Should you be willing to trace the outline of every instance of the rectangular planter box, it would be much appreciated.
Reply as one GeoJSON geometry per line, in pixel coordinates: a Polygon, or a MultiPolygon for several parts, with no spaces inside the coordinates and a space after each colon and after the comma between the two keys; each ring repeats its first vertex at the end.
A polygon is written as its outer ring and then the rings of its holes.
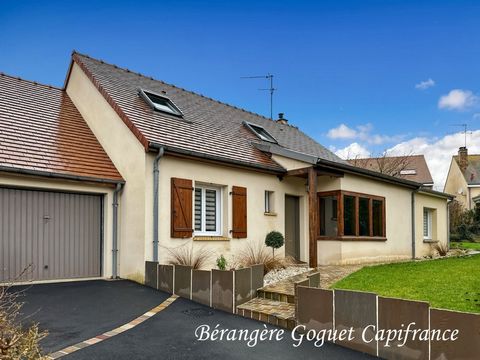
{"type": "Polygon", "coordinates": [[[147,261],[145,264],[145,285],[150,287],[153,288],[158,289],[158,276],[157,272],[158,262],[153,262],[147,261]]]}
{"type": "Polygon", "coordinates": [[[192,300],[199,303],[209,306],[211,306],[211,271],[203,270],[192,270],[192,300]]]}
{"type": "Polygon", "coordinates": [[[158,265],[158,270],[157,274],[158,278],[158,289],[164,291],[168,293],[173,294],[174,272],[174,266],[172,265],[158,265]]]}
{"type": "Polygon", "coordinates": [[[189,299],[191,298],[191,278],[192,268],[189,266],[175,265],[174,278],[175,278],[174,285],[174,294],[189,299]]]}
{"type": "MultiPolygon", "coordinates": [[[[358,351],[368,353],[375,356],[377,351],[377,342],[374,340],[369,343],[364,342],[361,335],[366,327],[377,324],[377,307],[376,303],[377,299],[377,295],[373,293],[362,292],[341,290],[335,290],[335,326],[338,331],[353,328],[355,332],[355,339],[351,341],[337,341],[338,344],[358,351]]],[[[365,334],[368,339],[374,339],[375,335],[374,331],[369,327],[365,334]]]]}
{"type": "Polygon", "coordinates": [[[234,310],[233,305],[233,297],[234,293],[233,288],[233,278],[234,272],[232,271],[212,270],[212,307],[218,309],[228,312],[233,313],[234,310]]]}

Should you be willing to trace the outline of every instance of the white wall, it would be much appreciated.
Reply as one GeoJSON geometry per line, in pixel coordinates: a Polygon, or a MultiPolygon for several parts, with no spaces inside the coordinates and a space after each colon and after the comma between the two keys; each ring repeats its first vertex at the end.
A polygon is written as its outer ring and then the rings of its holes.
{"type": "Polygon", "coordinates": [[[119,251],[118,255],[119,267],[119,276],[135,280],[142,281],[144,272],[146,224],[146,189],[152,187],[151,182],[147,184],[145,175],[147,170],[145,151],[141,144],[94,86],[78,65],[74,63],[66,91],[126,182],[120,198],[119,217],[119,251]]]}
{"type": "Polygon", "coordinates": [[[433,211],[432,228],[432,241],[434,241],[446,244],[448,240],[447,205],[447,199],[419,193],[415,195],[415,209],[416,227],[415,231],[416,237],[416,257],[423,257],[431,254],[435,243],[429,243],[424,241],[423,236],[423,211],[425,207],[433,211]]]}
{"type": "MultiPolygon", "coordinates": [[[[281,181],[274,175],[248,170],[229,167],[204,162],[177,158],[170,156],[165,156],[160,161],[160,180],[159,239],[160,243],[159,258],[161,262],[167,261],[169,256],[167,248],[173,248],[192,243],[195,249],[208,246],[214,253],[212,260],[221,254],[233,257],[250,242],[263,244],[265,236],[271,230],[285,231],[284,215],[285,194],[300,196],[300,224],[301,260],[308,260],[308,241],[307,204],[305,200],[305,180],[300,178],[286,178],[281,181]],[[171,195],[170,182],[171,177],[183,178],[203,183],[224,186],[223,211],[224,231],[222,235],[230,239],[223,241],[214,240],[206,241],[192,241],[192,239],[175,239],[170,237],[170,200],[171,195]],[[229,232],[232,222],[231,210],[232,206],[230,192],[233,186],[247,187],[247,209],[248,239],[232,239],[229,232]],[[275,212],[277,216],[269,216],[264,214],[264,190],[274,191],[275,212]]],[[[153,163],[154,155],[148,155],[148,163],[153,163]]],[[[147,184],[151,183],[151,175],[147,174],[147,184]]],[[[284,254],[284,247],[278,250],[278,254],[284,254]]],[[[151,254],[151,249],[146,249],[147,254],[151,254]]],[[[150,248],[151,240],[146,243],[150,248]]],[[[153,205],[149,201],[148,208],[153,205]]],[[[149,234],[147,239],[151,239],[149,234]]]]}
{"type": "Polygon", "coordinates": [[[370,240],[318,240],[318,260],[320,264],[340,264],[383,261],[411,258],[411,190],[398,186],[346,173],[343,178],[325,178],[320,181],[318,191],[343,190],[385,197],[386,215],[386,241],[370,240]]]}

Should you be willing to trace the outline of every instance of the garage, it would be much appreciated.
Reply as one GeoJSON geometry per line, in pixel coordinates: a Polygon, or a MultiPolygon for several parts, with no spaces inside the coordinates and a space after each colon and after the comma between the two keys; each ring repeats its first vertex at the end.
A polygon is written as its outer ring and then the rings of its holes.
{"type": "Polygon", "coordinates": [[[101,195],[9,188],[0,188],[0,282],[38,280],[72,279],[77,278],[100,277],[102,272],[102,217],[103,199],[101,195]]]}

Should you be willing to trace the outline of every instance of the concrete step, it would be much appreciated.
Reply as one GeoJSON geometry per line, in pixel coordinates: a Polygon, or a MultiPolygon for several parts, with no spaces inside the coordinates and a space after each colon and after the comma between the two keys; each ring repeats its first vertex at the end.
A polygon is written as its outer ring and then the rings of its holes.
{"type": "Polygon", "coordinates": [[[295,318],[295,304],[286,302],[262,298],[257,297],[241,305],[237,306],[237,314],[244,317],[253,319],[291,330],[295,327],[296,323],[295,318]]]}
{"type": "Polygon", "coordinates": [[[293,304],[295,303],[295,298],[294,294],[284,293],[273,290],[270,290],[262,288],[262,289],[257,290],[257,297],[260,298],[282,302],[293,304]]]}

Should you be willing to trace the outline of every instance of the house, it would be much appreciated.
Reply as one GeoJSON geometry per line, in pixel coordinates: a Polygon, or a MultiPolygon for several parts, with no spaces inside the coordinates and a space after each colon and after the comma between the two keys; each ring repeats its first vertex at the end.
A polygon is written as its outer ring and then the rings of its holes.
{"type": "Polygon", "coordinates": [[[204,247],[228,257],[238,253],[249,243],[262,243],[268,231],[277,230],[285,234],[286,244],[279,252],[310,264],[341,264],[414,258],[429,253],[431,242],[447,242],[447,203],[451,196],[425,188],[419,183],[352,166],[303,133],[282,116],[273,120],[78,53],[74,51],[63,89],[58,89],[1,74],[0,120],[2,128],[0,135],[0,234],[2,281],[15,278],[31,263],[34,269],[19,279],[50,280],[117,276],[143,281],[145,261],[167,262],[170,249],[183,246],[204,247]]]}
{"type": "Polygon", "coordinates": [[[480,154],[468,154],[468,150],[467,147],[460,147],[458,151],[458,155],[452,156],[449,170],[444,188],[444,191],[455,195],[455,200],[459,201],[465,209],[473,209],[477,203],[480,203],[480,154]]]}
{"type": "Polygon", "coordinates": [[[424,188],[428,188],[432,189],[434,184],[431,174],[426,161],[424,155],[406,155],[404,156],[389,156],[370,158],[358,158],[346,160],[352,165],[379,172],[389,175],[413,181],[422,184],[424,188]]]}

